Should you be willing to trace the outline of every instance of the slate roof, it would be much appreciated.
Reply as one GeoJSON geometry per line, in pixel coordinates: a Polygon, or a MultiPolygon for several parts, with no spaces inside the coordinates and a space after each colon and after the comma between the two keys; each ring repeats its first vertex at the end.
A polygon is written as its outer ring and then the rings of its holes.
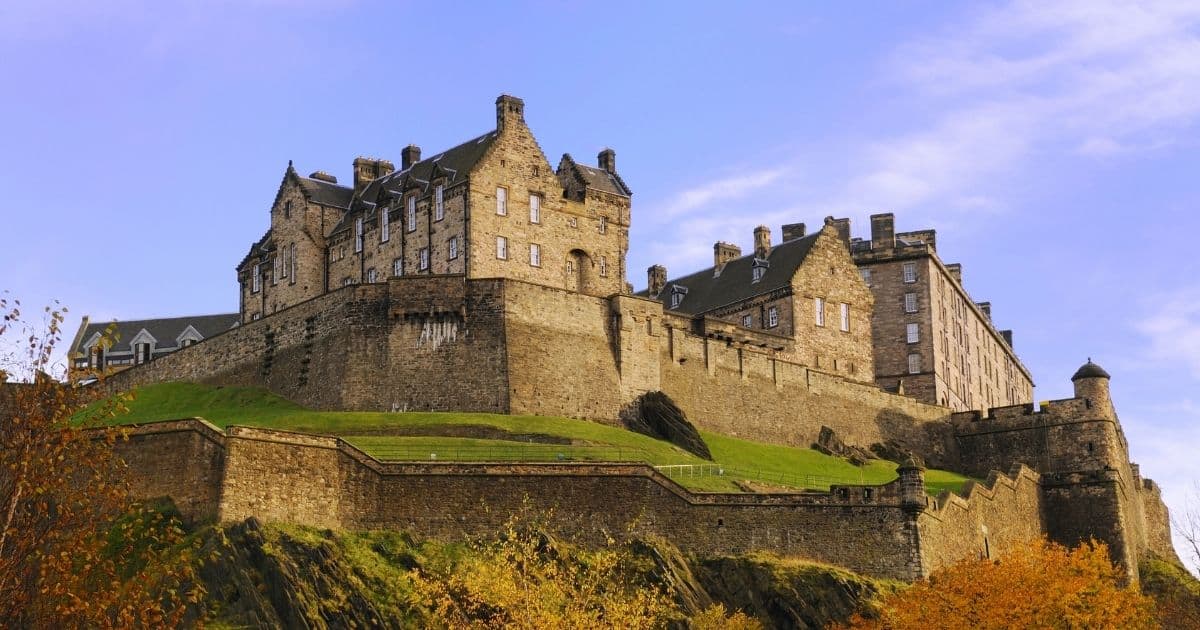
{"type": "Polygon", "coordinates": [[[588,187],[594,189],[623,196],[630,196],[631,193],[620,178],[615,174],[602,169],[575,163],[574,165],[579,171],[588,187]]]}
{"type": "MultiPolygon", "coordinates": [[[[709,267],[689,275],[669,280],[657,298],[670,310],[696,315],[702,314],[789,286],[796,270],[804,261],[822,232],[818,231],[807,236],[782,243],[772,248],[767,259],[769,265],[765,274],[758,282],[751,282],[755,258],[753,254],[734,259],[726,263],[719,276],[715,276],[715,267],[709,267]],[[673,285],[681,286],[687,290],[680,304],[673,309],[669,307],[673,285]]],[[[648,297],[648,291],[642,291],[637,294],[648,297]]]]}
{"type": "Polygon", "coordinates": [[[345,209],[349,209],[354,189],[329,182],[301,176],[297,176],[300,185],[306,197],[316,203],[345,209]]]}
{"type": "Polygon", "coordinates": [[[400,197],[404,191],[414,185],[421,188],[423,196],[432,193],[430,183],[435,177],[446,176],[445,186],[450,187],[465,180],[471,171],[491,146],[498,135],[497,131],[490,131],[459,145],[413,164],[407,169],[394,172],[376,179],[367,185],[352,202],[351,211],[345,214],[331,232],[336,233],[353,225],[354,218],[371,209],[382,200],[400,197]]]}
{"type": "Polygon", "coordinates": [[[1071,381],[1073,382],[1080,379],[1087,378],[1100,378],[1111,379],[1110,375],[1102,368],[1098,365],[1092,362],[1090,357],[1087,362],[1077,370],[1077,372],[1072,376],[1071,381]]]}
{"type": "MultiPolygon", "coordinates": [[[[117,321],[115,327],[115,333],[118,337],[113,347],[114,350],[127,350],[136,335],[144,329],[155,339],[157,348],[174,347],[177,339],[190,325],[206,339],[232,328],[240,322],[240,315],[236,313],[139,320],[117,321]]],[[[72,348],[72,352],[86,353],[85,345],[94,334],[104,332],[112,322],[96,322],[87,324],[77,336],[78,347],[72,348]]]]}

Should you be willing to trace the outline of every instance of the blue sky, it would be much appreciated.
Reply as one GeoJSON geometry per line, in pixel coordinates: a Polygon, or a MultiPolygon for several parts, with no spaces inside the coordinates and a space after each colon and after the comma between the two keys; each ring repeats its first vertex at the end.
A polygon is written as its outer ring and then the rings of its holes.
{"type": "Polygon", "coordinates": [[[1109,370],[1119,413],[1142,471],[1162,483],[1176,512],[1200,470],[1200,263],[1190,237],[1199,232],[1200,6],[1193,2],[785,3],[556,2],[435,4],[305,0],[151,1],[9,0],[0,7],[0,182],[4,191],[0,286],[31,305],[61,299],[78,316],[133,318],[237,310],[234,266],[268,225],[268,208],[289,158],[304,172],[325,169],[346,180],[355,155],[398,158],[401,147],[413,142],[432,154],[493,127],[494,97],[506,92],[526,99],[526,117],[553,164],[564,151],[590,163],[605,145],[617,150],[619,171],[635,192],[629,279],[643,287],[648,264],[665,263],[673,274],[708,264],[716,239],[749,245],[754,225],[804,221],[817,226],[826,215],[849,216],[863,235],[869,213],[894,211],[898,230],[936,227],[942,259],[964,264],[964,283],[976,301],[991,300],[997,325],[1015,330],[1015,347],[1036,378],[1038,400],[1070,397],[1070,375],[1089,355],[1109,370]]]}

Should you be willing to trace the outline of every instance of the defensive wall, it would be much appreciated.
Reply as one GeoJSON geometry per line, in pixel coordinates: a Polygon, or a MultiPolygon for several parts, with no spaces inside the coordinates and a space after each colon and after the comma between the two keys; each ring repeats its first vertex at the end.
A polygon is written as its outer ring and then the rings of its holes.
{"type": "Polygon", "coordinates": [[[339,438],[235,426],[223,431],[198,418],[149,424],[131,428],[129,440],[117,444],[138,497],[171,496],[187,519],[229,522],[248,518],[347,530],[402,529],[417,535],[452,540],[475,535],[492,535],[512,518],[524,515],[545,518],[547,525],[586,544],[598,544],[607,539],[648,534],[662,535],[684,550],[707,555],[762,551],[839,565],[873,576],[911,580],[956,560],[986,553],[977,530],[992,531],[990,553],[1003,553],[1011,545],[1037,533],[1030,505],[1037,500],[1037,473],[1020,467],[1009,476],[997,475],[966,496],[932,500],[925,497],[920,469],[905,470],[899,480],[880,486],[833,486],[830,491],[787,494],[691,493],[648,465],[625,463],[510,463],[380,462],[339,438]]]}
{"type": "Polygon", "coordinates": [[[778,358],[781,337],[713,320],[694,321],[663,310],[657,301],[623,295],[601,298],[515,280],[468,280],[462,276],[395,277],[386,283],[349,285],[105,379],[107,388],[122,389],[148,383],[177,380],[229,385],[258,385],[312,408],[346,410],[455,410],[574,417],[613,423],[642,392],[661,390],[669,394],[699,428],[763,441],[805,447],[815,442],[822,426],[829,426],[848,442],[863,445],[897,439],[932,463],[942,465],[954,459],[946,409],[881,390],[872,383],[858,382],[778,358]]]}

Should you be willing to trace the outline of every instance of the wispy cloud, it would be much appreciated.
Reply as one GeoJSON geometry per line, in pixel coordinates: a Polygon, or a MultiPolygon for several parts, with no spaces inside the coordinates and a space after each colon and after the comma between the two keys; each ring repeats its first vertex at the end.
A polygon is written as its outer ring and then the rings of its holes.
{"type": "Polygon", "coordinates": [[[1146,339],[1143,358],[1148,362],[1187,366],[1194,378],[1200,379],[1200,289],[1184,289],[1159,295],[1152,299],[1153,307],[1135,327],[1146,339]]]}
{"type": "Polygon", "coordinates": [[[735,200],[771,184],[785,174],[785,169],[778,169],[758,170],[717,179],[679,192],[662,207],[661,213],[656,215],[661,219],[674,219],[695,210],[704,208],[713,202],[735,200]]]}

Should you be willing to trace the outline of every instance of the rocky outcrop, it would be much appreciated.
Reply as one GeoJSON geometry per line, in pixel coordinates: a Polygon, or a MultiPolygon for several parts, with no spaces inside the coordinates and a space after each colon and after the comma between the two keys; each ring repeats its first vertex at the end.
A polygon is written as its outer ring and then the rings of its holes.
{"type": "Polygon", "coordinates": [[[693,454],[708,460],[713,459],[708,447],[696,429],[687,419],[683,411],[664,393],[660,391],[644,393],[627,409],[622,418],[627,429],[652,437],[668,441],[693,454]]]}
{"type": "Polygon", "coordinates": [[[870,451],[856,446],[847,445],[836,433],[833,429],[827,426],[822,426],[816,442],[812,444],[813,449],[828,455],[847,458],[856,465],[862,465],[874,457],[870,451]]]}

